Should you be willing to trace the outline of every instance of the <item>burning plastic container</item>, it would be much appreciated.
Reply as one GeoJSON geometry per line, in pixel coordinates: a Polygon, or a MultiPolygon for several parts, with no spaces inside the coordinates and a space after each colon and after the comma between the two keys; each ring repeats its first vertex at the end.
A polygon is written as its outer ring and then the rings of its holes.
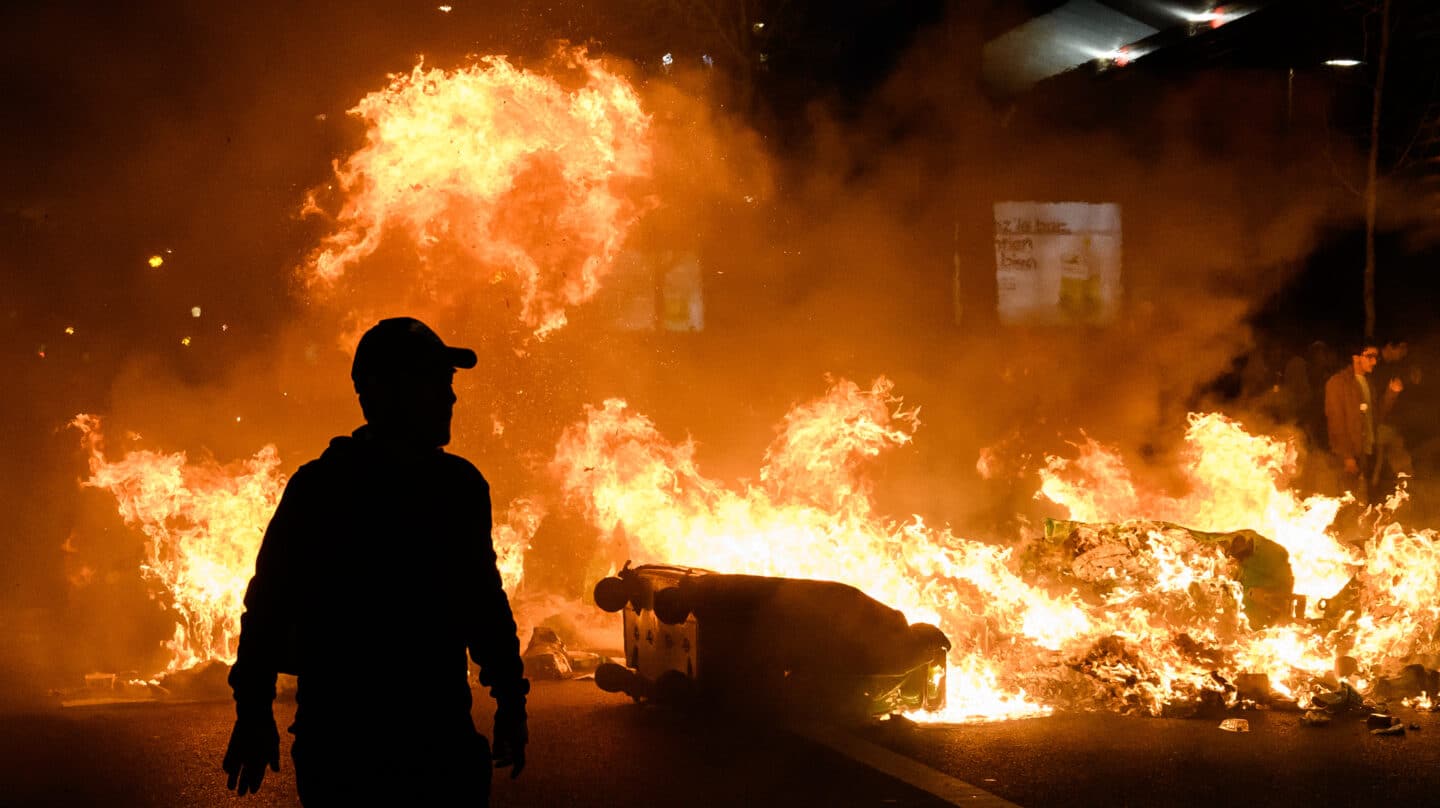
{"type": "Polygon", "coordinates": [[[862,718],[918,709],[937,710],[944,706],[948,637],[929,624],[909,624],[901,614],[848,585],[827,581],[721,574],[695,568],[661,565],[628,566],[616,576],[600,580],[594,591],[596,604],[608,612],[623,612],[625,665],[603,664],[596,672],[597,685],[610,692],[625,692],[637,700],[716,703],[791,714],[862,718]]]}

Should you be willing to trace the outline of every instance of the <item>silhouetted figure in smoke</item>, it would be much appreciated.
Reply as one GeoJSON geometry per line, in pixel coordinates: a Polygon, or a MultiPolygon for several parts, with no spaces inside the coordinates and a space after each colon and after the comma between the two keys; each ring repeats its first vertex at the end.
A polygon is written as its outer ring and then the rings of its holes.
{"type": "MultiPolygon", "coordinates": [[[[1410,360],[1408,339],[1393,335],[1382,342],[1381,349],[1381,364],[1375,375],[1388,380],[1390,385],[1397,385],[1405,393],[1377,425],[1376,463],[1371,473],[1372,486],[1380,483],[1382,469],[1398,480],[1398,476],[1412,477],[1414,473],[1413,461],[1406,440],[1413,432],[1411,427],[1416,409],[1415,397],[1424,380],[1422,369],[1410,360]]],[[[1426,421],[1433,417],[1433,413],[1427,413],[1426,421]]]]}
{"type": "Polygon", "coordinates": [[[525,763],[527,681],[524,676],[515,623],[498,571],[491,539],[491,503],[488,483],[470,462],[440,449],[450,441],[454,369],[476,366],[474,351],[446,346],[430,328],[411,317],[383,320],[362,336],[351,372],[367,423],[349,436],[335,437],[321,457],[296,470],[266,531],[246,597],[238,657],[230,675],[238,715],[223,763],[230,787],[242,795],[259,790],[266,766],[279,771],[279,738],[272,711],[277,671],[299,675],[292,754],[301,801],[307,806],[394,804],[428,805],[458,799],[470,805],[489,803],[491,752],[472,722],[467,648],[495,699],[494,762],[518,776],[525,763]]]}

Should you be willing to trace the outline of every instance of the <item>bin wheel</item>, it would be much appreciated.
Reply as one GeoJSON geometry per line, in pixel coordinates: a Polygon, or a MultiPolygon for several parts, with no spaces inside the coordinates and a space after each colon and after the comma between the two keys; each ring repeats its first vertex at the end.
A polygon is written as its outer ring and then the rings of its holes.
{"type": "Polygon", "coordinates": [[[626,693],[634,696],[638,688],[638,675],[633,671],[616,663],[603,663],[596,668],[594,675],[596,685],[603,691],[613,693],[626,693]]]}
{"type": "Polygon", "coordinates": [[[668,587],[654,592],[653,603],[653,610],[657,618],[662,622],[669,625],[681,625],[689,618],[691,611],[689,600],[679,587],[668,587]]]}
{"type": "Polygon", "coordinates": [[[672,670],[662,673],[656,680],[654,688],[656,701],[684,708],[692,704],[695,694],[695,682],[691,677],[678,670],[672,670]]]}
{"type": "Polygon", "coordinates": [[[618,612],[626,607],[628,600],[628,593],[625,581],[619,577],[605,577],[596,583],[593,593],[596,605],[601,609],[607,612],[618,612]]]}

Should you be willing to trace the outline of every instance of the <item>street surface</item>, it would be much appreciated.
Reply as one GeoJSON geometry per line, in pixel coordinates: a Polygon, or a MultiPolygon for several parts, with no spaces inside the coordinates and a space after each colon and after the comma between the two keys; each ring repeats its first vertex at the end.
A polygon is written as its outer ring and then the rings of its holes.
{"type": "Polygon", "coordinates": [[[1071,715],[969,726],[892,731],[882,724],[859,735],[1020,805],[1082,807],[1151,806],[1416,806],[1440,804],[1440,715],[1405,710],[1395,713],[1422,728],[1400,737],[1371,737],[1362,715],[1318,728],[1301,726],[1298,713],[1255,711],[1231,714],[1249,721],[1248,734],[1219,730],[1220,720],[1139,718],[1106,714],[1071,715]]]}
{"type": "MultiPolygon", "coordinates": [[[[520,779],[496,778],[495,806],[885,806],[1004,805],[975,787],[1024,806],[1430,805],[1440,793],[1440,723],[1432,713],[1404,714],[1423,728],[1396,738],[1371,737],[1362,719],[1318,729],[1300,727],[1298,714],[1249,712],[1250,733],[1221,732],[1217,720],[1164,720],[1105,715],[1080,715],[942,728],[888,722],[846,731],[823,727],[800,727],[794,732],[756,726],[722,717],[691,719],[601,692],[590,681],[537,682],[531,697],[531,744],[527,769],[520,779]]],[[[260,793],[241,802],[225,788],[219,765],[233,713],[227,701],[181,703],[136,703],[67,708],[0,717],[0,805],[206,806],[211,805],[296,806],[287,735],[282,733],[282,772],[268,775],[260,793]]],[[[478,726],[488,730],[490,705],[483,699],[476,712],[478,726]]],[[[287,726],[294,705],[282,703],[276,710],[281,727],[287,726]]],[[[357,776],[384,761],[357,761],[357,776]]]]}
{"type": "MultiPolygon", "coordinates": [[[[789,733],[717,720],[686,720],[667,711],[637,706],[627,697],[603,693],[590,681],[536,682],[530,698],[530,743],[526,770],[517,781],[497,772],[494,806],[712,806],[767,805],[900,806],[932,808],[945,802],[789,733]]],[[[58,708],[43,713],[0,717],[0,805],[94,805],[108,808],[242,805],[251,808],[298,805],[289,758],[289,735],[283,732],[293,714],[294,704],[277,704],[276,717],[282,732],[282,772],[268,773],[260,792],[241,801],[226,789],[219,766],[233,718],[233,706],[225,701],[179,704],[147,703],[58,708]]],[[[488,732],[493,702],[477,698],[477,726],[488,732]]],[[[357,777],[383,760],[357,761],[357,777]]],[[[381,697],[404,698],[402,690],[381,697]]]]}

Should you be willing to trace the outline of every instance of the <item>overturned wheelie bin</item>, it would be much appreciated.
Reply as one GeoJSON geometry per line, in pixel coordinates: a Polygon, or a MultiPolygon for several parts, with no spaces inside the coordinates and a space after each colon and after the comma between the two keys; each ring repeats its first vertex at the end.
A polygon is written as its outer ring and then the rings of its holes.
{"type": "Polygon", "coordinates": [[[627,566],[616,576],[603,579],[594,587],[595,602],[607,612],[623,612],[625,665],[603,664],[595,673],[597,684],[606,691],[627,693],[637,700],[858,720],[902,711],[937,710],[944,706],[949,639],[934,625],[908,623],[902,614],[849,585],[828,581],[713,573],[699,568],[652,564],[627,566]]]}

